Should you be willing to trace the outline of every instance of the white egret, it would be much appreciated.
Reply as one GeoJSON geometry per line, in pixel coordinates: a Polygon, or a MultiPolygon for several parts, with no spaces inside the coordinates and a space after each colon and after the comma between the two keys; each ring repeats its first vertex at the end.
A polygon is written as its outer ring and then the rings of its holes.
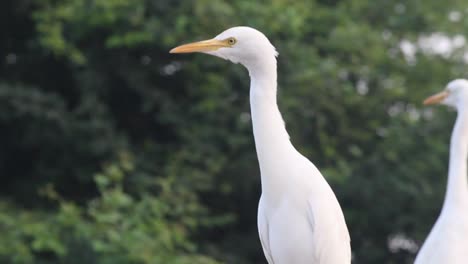
{"type": "Polygon", "coordinates": [[[444,91],[428,98],[424,102],[426,105],[439,103],[454,107],[458,110],[457,119],[452,134],[450,148],[450,156],[447,188],[444,202],[441,213],[416,258],[415,264],[468,264],[468,189],[467,174],[468,128],[468,80],[458,79],[449,83],[444,91]]]}
{"type": "Polygon", "coordinates": [[[264,34],[252,28],[246,27],[235,27],[227,30],[212,39],[179,46],[169,52],[174,53],[200,52],[212,55],[241,64],[247,68],[250,76],[250,102],[255,144],[260,167],[262,192],[258,209],[258,230],[264,253],[269,264],[349,264],[351,260],[350,238],[341,208],[331,188],[316,167],[306,158],[297,151],[291,143],[277,104],[277,51],[264,34]]]}

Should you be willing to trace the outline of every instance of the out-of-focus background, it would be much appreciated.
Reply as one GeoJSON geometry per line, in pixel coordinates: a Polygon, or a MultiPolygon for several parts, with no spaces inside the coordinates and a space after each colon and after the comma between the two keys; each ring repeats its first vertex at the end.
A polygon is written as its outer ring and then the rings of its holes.
{"type": "Polygon", "coordinates": [[[260,191],[259,172],[251,129],[248,94],[249,85],[248,74],[241,66],[205,55],[172,55],[167,52],[178,44],[212,37],[231,26],[248,25],[264,32],[279,51],[279,103],[294,145],[320,169],[335,191],[344,211],[352,239],[354,264],[410,263],[438,215],[445,191],[449,136],[456,113],[442,108],[424,108],[420,102],[427,96],[442,89],[451,78],[467,76],[468,3],[464,0],[376,0],[253,1],[249,0],[2,0],[0,8],[0,263],[135,264],[143,263],[206,264],[219,263],[242,264],[265,263],[257,233],[256,212],[260,191]]]}

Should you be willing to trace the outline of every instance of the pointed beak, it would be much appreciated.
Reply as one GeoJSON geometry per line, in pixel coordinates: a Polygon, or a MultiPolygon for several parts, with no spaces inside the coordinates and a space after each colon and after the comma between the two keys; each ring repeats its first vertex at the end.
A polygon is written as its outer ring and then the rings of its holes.
{"type": "Polygon", "coordinates": [[[215,51],[217,50],[224,47],[231,47],[224,41],[223,41],[215,39],[212,39],[208,40],[181,45],[170,50],[170,53],[184,53],[203,52],[215,51]]]}
{"type": "Polygon", "coordinates": [[[444,99],[448,97],[449,93],[448,91],[442,91],[442,92],[435,94],[431,96],[424,100],[424,105],[428,105],[437,104],[441,103],[444,99]]]}

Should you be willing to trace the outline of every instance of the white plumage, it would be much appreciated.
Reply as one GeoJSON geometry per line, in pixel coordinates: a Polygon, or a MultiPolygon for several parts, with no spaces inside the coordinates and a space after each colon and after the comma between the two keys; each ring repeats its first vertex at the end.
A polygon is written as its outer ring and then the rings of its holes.
{"type": "Polygon", "coordinates": [[[446,194],[442,210],[437,221],[423,245],[415,261],[415,264],[468,264],[468,191],[467,174],[468,128],[468,81],[460,79],[449,83],[444,91],[428,98],[424,104],[429,104],[442,103],[456,108],[458,112],[456,123],[453,130],[450,147],[450,152],[449,173],[446,194]]]}
{"type": "Polygon", "coordinates": [[[262,190],[258,211],[258,229],[264,252],[269,264],[349,264],[351,260],[350,238],[341,208],[331,188],[316,167],[296,150],[291,143],[276,101],[277,87],[276,50],[266,37],[260,31],[247,27],[235,27],[225,31],[213,39],[184,45],[174,48],[171,53],[201,52],[220,57],[245,66],[251,78],[250,99],[254,138],[260,167],[262,190]]]}

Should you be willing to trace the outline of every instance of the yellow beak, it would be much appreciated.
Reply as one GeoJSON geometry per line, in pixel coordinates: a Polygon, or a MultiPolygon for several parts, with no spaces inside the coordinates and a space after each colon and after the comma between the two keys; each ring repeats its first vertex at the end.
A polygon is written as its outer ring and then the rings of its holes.
{"type": "Polygon", "coordinates": [[[441,92],[431,96],[424,100],[424,105],[429,105],[441,103],[449,94],[449,92],[447,91],[443,91],[441,92]]]}
{"type": "Polygon", "coordinates": [[[219,40],[215,39],[210,39],[212,40],[208,40],[181,45],[170,50],[170,53],[184,53],[201,52],[205,52],[218,50],[220,48],[226,47],[230,47],[230,45],[224,41],[219,40]]]}

